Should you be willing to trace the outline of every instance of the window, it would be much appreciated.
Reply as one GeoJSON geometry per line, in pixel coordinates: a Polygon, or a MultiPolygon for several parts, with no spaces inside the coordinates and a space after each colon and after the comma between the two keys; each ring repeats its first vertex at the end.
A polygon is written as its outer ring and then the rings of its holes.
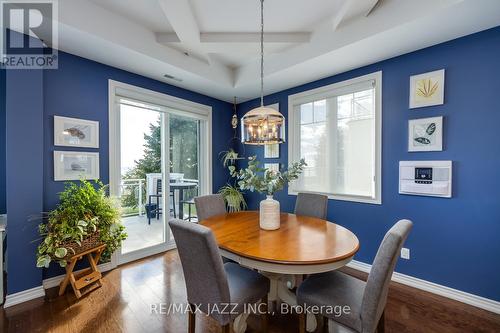
{"type": "Polygon", "coordinates": [[[307,166],[299,179],[289,189],[290,194],[301,192],[310,192],[327,194],[330,198],[334,199],[381,204],[381,93],[382,73],[378,72],[361,77],[289,96],[289,155],[291,161],[297,161],[301,158],[305,159],[307,166]]]}

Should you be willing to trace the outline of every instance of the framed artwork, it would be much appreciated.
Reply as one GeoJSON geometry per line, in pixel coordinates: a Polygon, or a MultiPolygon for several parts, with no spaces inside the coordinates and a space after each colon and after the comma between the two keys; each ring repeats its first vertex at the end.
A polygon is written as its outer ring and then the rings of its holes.
{"type": "Polygon", "coordinates": [[[280,164],[278,163],[264,163],[264,168],[267,169],[272,172],[279,172],[280,170],[280,164]]]}
{"type": "Polygon", "coordinates": [[[410,93],[409,108],[415,108],[438,105],[444,104],[444,95],[445,73],[445,69],[435,71],[413,76],[410,77],[410,93]]]}
{"type": "Polygon", "coordinates": [[[264,147],[264,158],[279,158],[279,144],[266,144],[264,147]]]}
{"type": "MultiPolygon", "coordinates": [[[[279,158],[279,144],[272,144],[268,145],[265,145],[264,148],[264,158],[279,158]]],[[[274,109],[278,111],[279,111],[279,103],[275,103],[275,104],[265,106],[274,109]]]]}
{"type": "Polygon", "coordinates": [[[91,148],[99,148],[99,122],[74,118],[54,116],[54,146],[65,146],[91,148]]]}
{"type": "Polygon", "coordinates": [[[89,152],[78,152],[58,151],[54,151],[54,181],[78,180],[82,178],[89,180],[94,180],[99,179],[99,153],[89,152]]]}
{"type": "Polygon", "coordinates": [[[443,149],[442,141],[443,133],[443,117],[434,117],[430,118],[425,118],[409,120],[409,127],[408,150],[409,152],[430,151],[442,151],[443,149]]]}

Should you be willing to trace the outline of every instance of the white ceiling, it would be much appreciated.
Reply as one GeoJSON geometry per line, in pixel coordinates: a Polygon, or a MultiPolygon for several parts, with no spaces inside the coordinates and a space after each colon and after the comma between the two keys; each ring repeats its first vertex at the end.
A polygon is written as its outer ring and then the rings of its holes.
{"type": "MultiPolygon", "coordinates": [[[[236,95],[241,101],[257,97],[259,93],[259,58],[260,0],[65,0],[59,2],[59,49],[221,99],[229,101],[236,95]],[[166,79],[165,74],[174,76],[182,81],[166,79]]],[[[489,28],[500,25],[500,1],[495,0],[294,0],[265,0],[265,94],[270,93],[375,62],[489,28]]]]}

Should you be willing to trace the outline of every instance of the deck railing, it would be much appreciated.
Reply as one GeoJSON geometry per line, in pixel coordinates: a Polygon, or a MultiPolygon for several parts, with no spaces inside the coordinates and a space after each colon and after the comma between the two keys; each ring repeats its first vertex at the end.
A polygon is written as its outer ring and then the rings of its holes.
{"type": "Polygon", "coordinates": [[[128,190],[134,190],[134,192],[137,188],[137,196],[136,194],[137,200],[137,204],[139,216],[140,216],[144,215],[143,192],[145,181],[145,179],[122,179],[120,186],[120,194],[123,194],[124,190],[128,188],[128,190]]]}

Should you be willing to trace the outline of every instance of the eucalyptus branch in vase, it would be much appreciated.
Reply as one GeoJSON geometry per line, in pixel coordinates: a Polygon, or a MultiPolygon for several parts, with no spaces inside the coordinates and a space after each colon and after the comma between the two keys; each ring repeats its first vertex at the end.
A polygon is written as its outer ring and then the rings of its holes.
{"type": "Polygon", "coordinates": [[[249,160],[247,168],[237,171],[234,165],[228,167],[231,175],[236,178],[240,190],[248,190],[252,192],[256,191],[267,195],[267,199],[260,201],[259,212],[259,224],[261,229],[272,231],[280,228],[280,203],[272,198],[277,191],[283,190],[286,185],[297,179],[302,172],[305,166],[307,165],[303,159],[290,165],[288,170],[278,171],[272,171],[261,167],[255,156],[251,156],[249,160]]]}
{"type": "Polygon", "coordinates": [[[248,167],[237,171],[234,166],[229,166],[229,170],[233,177],[237,178],[237,183],[241,190],[248,190],[252,192],[256,191],[257,192],[272,196],[277,192],[283,190],[286,185],[297,179],[298,179],[304,168],[307,164],[303,158],[299,162],[295,162],[289,166],[288,170],[285,170],[276,172],[260,167],[260,162],[256,159],[256,155],[249,158],[248,167]]]}

